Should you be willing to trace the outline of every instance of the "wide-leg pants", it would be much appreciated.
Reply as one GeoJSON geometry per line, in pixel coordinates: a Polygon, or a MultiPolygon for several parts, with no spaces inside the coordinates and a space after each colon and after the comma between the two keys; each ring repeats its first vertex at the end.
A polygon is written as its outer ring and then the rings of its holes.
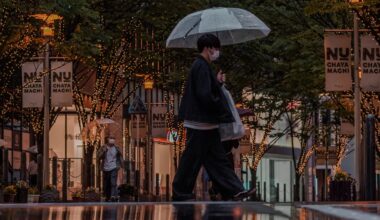
{"type": "Polygon", "coordinates": [[[198,130],[187,128],[186,138],[186,146],[179,163],[178,169],[173,181],[173,200],[180,201],[194,199],[193,190],[199,170],[203,165],[206,170],[212,182],[220,189],[220,193],[226,198],[231,198],[238,193],[244,191],[243,185],[231,167],[221,144],[220,137],[218,129],[208,130],[198,130]]]}

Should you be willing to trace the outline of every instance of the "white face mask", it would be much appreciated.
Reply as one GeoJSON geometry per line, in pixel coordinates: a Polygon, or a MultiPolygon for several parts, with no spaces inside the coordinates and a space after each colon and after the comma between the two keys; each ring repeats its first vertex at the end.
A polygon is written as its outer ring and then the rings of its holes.
{"type": "Polygon", "coordinates": [[[115,139],[108,139],[108,143],[111,144],[115,144],[115,139]]]}
{"type": "Polygon", "coordinates": [[[220,51],[218,50],[213,50],[215,51],[211,54],[210,55],[210,60],[213,61],[214,61],[218,59],[220,55],[220,51]]]}

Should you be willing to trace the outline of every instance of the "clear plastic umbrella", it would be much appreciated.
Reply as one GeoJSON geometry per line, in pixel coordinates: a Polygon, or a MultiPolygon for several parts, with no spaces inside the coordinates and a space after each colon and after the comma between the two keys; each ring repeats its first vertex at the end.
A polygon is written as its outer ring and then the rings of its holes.
{"type": "MultiPolygon", "coordinates": [[[[37,145],[34,145],[25,150],[26,151],[30,153],[37,154],[38,152],[39,154],[37,145]]],[[[57,155],[55,151],[51,148],[49,150],[49,156],[50,158],[55,157],[57,157],[57,155]]]]}
{"type": "Polygon", "coordinates": [[[110,124],[116,123],[114,120],[107,118],[103,118],[99,119],[96,119],[96,123],[101,124],[99,125],[110,124]]]}
{"type": "Polygon", "coordinates": [[[197,47],[196,43],[199,37],[204,34],[207,33],[215,34],[220,40],[222,45],[227,45],[236,44],[267,36],[270,32],[270,28],[265,25],[260,19],[250,12],[246,10],[238,8],[212,8],[190,14],[189,14],[178,23],[169,36],[166,42],[166,46],[169,48],[195,48],[197,47]]]}

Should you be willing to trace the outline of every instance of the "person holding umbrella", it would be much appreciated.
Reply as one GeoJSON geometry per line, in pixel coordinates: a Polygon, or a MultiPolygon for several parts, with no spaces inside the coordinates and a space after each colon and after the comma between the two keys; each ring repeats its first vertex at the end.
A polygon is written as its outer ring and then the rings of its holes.
{"type": "Polygon", "coordinates": [[[177,172],[174,178],[173,185],[173,201],[183,201],[194,200],[193,190],[199,170],[203,165],[213,183],[217,186],[224,198],[235,200],[240,200],[251,195],[253,190],[245,191],[242,183],[231,168],[221,144],[221,140],[219,132],[219,124],[235,122],[220,84],[213,73],[210,63],[218,59],[221,47],[219,39],[215,35],[209,34],[205,34],[200,37],[197,42],[198,50],[200,53],[192,65],[185,87],[184,94],[181,101],[179,113],[179,119],[183,120],[187,134],[186,147],[180,160],[177,172]]]}
{"type": "Polygon", "coordinates": [[[118,170],[123,167],[123,160],[121,151],[119,147],[115,143],[115,138],[111,136],[107,138],[107,144],[103,145],[97,152],[97,156],[99,159],[100,167],[103,171],[103,190],[107,201],[116,202],[118,199],[117,182],[118,170]]]}
{"type": "Polygon", "coordinates": [[[228,45],[237,44],[264,37],[270,33],[270,29],[262,21],[249,11],[238,8],[226,8],[214,7],[189,14],[178,22],[166,41],[166,48],[197,48],[200,54],[193,64],[187,80],[179,112],[179,119],[182,119],[187,130],[186,148],[181,158],[173,183],[173,200],[189,200],[194,199],[192,192],[199,169],[203,165],[206,169],[212,181],[221,191],[223,197],[238,200],[249,196],[254,193],[254,189],[245,192],[241,182],[231,168],[221,144],[220,135],[218,130],[219,124],[235,122],[230,110],[225,96],[211,68],[210,63],[218,58],[221,45],[228,45]]]}

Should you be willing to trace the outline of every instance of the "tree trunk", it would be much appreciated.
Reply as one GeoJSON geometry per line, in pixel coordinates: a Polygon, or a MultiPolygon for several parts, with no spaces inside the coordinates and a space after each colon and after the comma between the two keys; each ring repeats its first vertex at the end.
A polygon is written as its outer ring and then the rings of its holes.
{"type": "Polygon", "coordinates": [[[294,194],[294,201],[300,201],[300,192],[299,194],[300,186],[300,181],[301,175],[296,173],[295,178],[294,194]]]}
{"type": "Polygon", "coordinates": [[[96,146],[88,144],[86,147],[84,156],[84,160],[83,179],[83,186],[84,188],[93,187],[94,185],[94,183],[93,179],[94,179],[92,170],[93,164],[93,155],[95,147],[96,146]]]}
{"type": "MultiPolygon", "coordinates": [[[[257,170],[250,168],[251,174],[251,188],[256,188],[257,183],[257,179],[256,174],[257,174],[257,170]]],[[[250,199],[252,200],[250,201],[259,201],[260,198],[257,195],[258,192],[256,190],[253,195],[250,199]]]]}

